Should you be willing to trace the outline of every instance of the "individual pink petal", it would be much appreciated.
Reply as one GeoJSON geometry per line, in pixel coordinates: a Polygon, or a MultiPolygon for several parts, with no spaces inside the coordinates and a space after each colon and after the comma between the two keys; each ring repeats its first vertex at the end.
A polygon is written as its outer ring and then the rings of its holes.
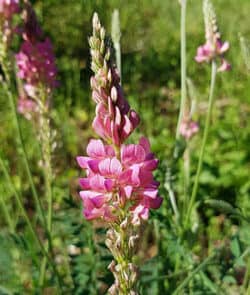
{"type": "Polygon", "coordinates": [[[105,183],[105,178],[102,176],[98,174],[95,175],[89,179],[89,183],[92,190],[100,192],[102,192],[106,190],[105,183]]]}
{"type": "Polygon", "coordinates": [[[154,209],[158,209],[161,205],[163,201],[163,200],[162,198],[158,196],[159,197],[157,197],[154,199],[150,199],[150,208],[154,209]]]}
{"type": "Polygon", "coordinates": [[[88,163],[90,159],[89,157],[78,156],[76,159],[78,164],[81,168],[85,169],[89,167],[88,164],[88,163]]]}
{"type": "Polygon", "coordinates": [[[139,143],[144,149],[146,154],[150,153],[151,152],[150,148],[150,144],[148,139],[145,137],[141,137],[139,143]]]}
{"type": "Polygon", "coordinates": [[[105,149],[106,156],[110,157],[114,157],[115,156],[115,152],[113,147],[109,145],[107,145],[106,144],[105,149]]]}
{"type": "Polygon", "coordinates": [[[124,115],[123,119],[124,121],[121,133],[121,137],[123,141],[124,140],[130,135],[133,130],[134,129],[132,124],[128,116],[126,115],[124,115]]]}
{"type": "Polygon", "coordinates": [[[123,189],[125,193],[126,198],[130,199],[132,195],[133,189],[133,187],[129,185],[128,185],[123,188],[123,189]]]}
{"type": "Polygon", "coordinates": [[[108,177],[119,177],[122,172],[122,166],[120,162],[117,158],[108,158],[101,161],[100,160],[99,166],[99,170],[101,174],[102,175],[108,177]]]}
{"type": "Polygon", "coordinates": [[[132,144],[128,145],[123,145],[121,148],[121,158],[122,164],[126,166],[130,166],[130,165],[143,162],[145,159],[146,154],[144,149],[141,145],[137,145],[132,144]]]}
{"type": "Polygon", "coordinates": [[[88,178],[80,178],[79,181],[80,186],[84,189],[86,190],[90,189],[90,183],[88,178]]]}
{"type": "Polygon", "coordinates": [[[98,158],[96,159],[101,159],[105,157],[106,155],[106,153],[104,145],[102,141],[101,140],[97,140],[91,139],[87,147],[87,153],[89,157],[98,158]]]}
{"type": "Polygon", "coordinates": [[[149,189],[146,189],[143,191],[143,195],[150,198],[155,199],[157,197],[158,193],[158,189],[153,189],[147,188],[149,189]]]}
{"type": "Polygon", "coordinates": [[[131,110],[129,114],[129,119],[133,126],[133,130],[134,129],[138,126],[140,122],[140,118],[138,114],[133,110],[131,110]]]}
{"type": "Polygon", "coordinates": [[[151,159],[153,160],[148,160],[143,163],[143,165],[144,169],[153,171],[154,170],[157,168],[159,161],[158,159],[151,159]]]}
{"type": "Polygon", "coordinates": [[[222,61],[221,65],[217,70],[218,72],[229,71],[231,69],[231,65],[224,59],[222,59],[222,61]]]}
{"type": "Polygon", "coordinates": [[[124,184],[130,184],[131,182],[132,174],[132,170],[130,169],[128,170],[126,170],[121,173],[119,177],[119,183],[123,185],[124,184]]]}

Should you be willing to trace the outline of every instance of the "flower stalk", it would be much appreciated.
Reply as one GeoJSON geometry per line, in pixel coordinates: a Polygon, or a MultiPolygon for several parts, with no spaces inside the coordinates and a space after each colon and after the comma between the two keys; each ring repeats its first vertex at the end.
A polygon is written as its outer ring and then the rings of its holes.
{"type": "Polygon", "coordinates": [[[86,171],[86,177],[79,180],[82,189],[80,193],[84,207],[84,215],[87,220],[99,220],[109,225],[107,233],[106,244],[114,258],[109,267],[116,280],[109,290],[109,294],[137,294],[138,268],[134,262],[137,247],[139,240],[141,227],[149,217],[149,210],[159,208],[162,202],[162,198],[158,194],[159,183],[154,180],[152,172],[156,169],[158,161],[151,152],[149,141],[145,138],[141,138],[138,144],[123,144],[139,123],[139,115],[131,109],[123,94],[119,74],[112,58],[112,51],[104,29],[101,25],[97,13],[93,17],[93,33],[89,40],[92,62],[91,67],[95,75],[91,79],[92,97],[96,104],[96,115],[92,125],[94,130],[103,140],[97,140],[91,139],[87,147],[87,156],[80,156],[76,158],[80,167],[86,171]]]}
{"type": "Polygon", "coordinates": [[[216,61],[212,61],[211,74],[211,80],[209,97],[208,104],[208,108],[205,125],[202,142],[201,149],[198,162],[195,179],[191,196],[188,206],[185,223],[186,227],[187,226],[190,220],[190,216],[195,202],[198,190],[201,171],[202,171],[202,166],[204,157],[205,149],[207,141],[209,130],[211,123],[212,112],[214,99],[214,93],[216,78],[217,68],[216,61]]]}
{"type": "Polygon", "coordinates": [[[187,92],[186,79],[187,79],[186,58],[186,14],[187,0],[182,0],[180,1],[181,9],[181,98],[179,114],[176,132],[176,140],[179,140],[180,136],[180,131],[181,123],[183,119],[184,112],[186,104],[187,92]]]}

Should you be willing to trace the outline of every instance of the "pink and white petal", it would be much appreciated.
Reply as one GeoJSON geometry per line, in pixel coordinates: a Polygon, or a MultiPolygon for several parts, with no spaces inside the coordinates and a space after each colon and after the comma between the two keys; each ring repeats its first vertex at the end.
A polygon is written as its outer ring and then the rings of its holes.
{"type": "Polygon", "coordinates": [[[105,178],[102,176],[98,174],[94,175],[94,176],[90,178],[89,183],[92,190],[100,192],[98,191],[102,191],[101,192],[105,191],[106,187],[105,189],[105,178]]]}
{"type": "Polygon", "coordinates": [[[128,184],[132,183],[132,173],[133,173],[131,169],[127,170],[126,170],[120,174],[119,179],[119,183],[122,184],[128,184]]]}
{"type": "Polygon", "coordinates": [[[80,177],[79,182],[80,185],[83,189],[88,190],[90,189],[90,185],[89,178],[81,178],[80,177]]]}
{"type": "Polygon", "coordinates": [[[126,186],[123,188],[126,198],[129,199],[131,198],[133,190],[133,187],[128,185],[129,186],[126,186]]]}
{"type": "Polygon", "coordinates": [[[149,140],[145,137],[141,137],[139,143],[144,149],[146,154],[150,153],[151,152],[150,148],[150,144],[149,140]]]}
{"type": "Polygon", "coordinates": [[[143,195],[152,199],[155,199],[157,197],[158,193],[158,189],[148,188],[147,188],[143,191],[143,195]]]}
{"type": "Polygon", "coordinates": [[[104,183],[105,189],[110,192],[114,187],[114,181],[111,179],[106,179],[104,183]]]}
{"type": "Polygon", "coordinates": [[[94,207],[99,209],[100,208],[104,205],[107,199],[105,195],[98,195],[94,197],[89,200],[93,203],[94,207]]]}
{"type": "Polygon", "coordinates": [[[109,145],[107,145],[106,144],[105,149],[106,156],[110,157],[114,157],[115,155],[115,151],[113,147],[109,145]]]}
{"type": "Polygon", "coordinates": [[[106,154],[104,145],[102,141],[100,140],[91,139],[87,147],[87,153],[89,157],[100,159],[100,158],[104,158],[106,154]]]}
{"type": "Polygon", "coordinates": [[[140,145],[128,144],[130,145],[123,145],[121,149],[121,158],[122,164],[126,166],[130,166],[130,165],[143,162],[145,160],[146,154],[144,148],[140,145]]]}
{"type": "Polygon", "coordinates": [[[227,41],[223,43],[222,44],[220,48],[220,52],[221,54],[226,52],[229,48],[230,46],[228,41],[227,41]]]}
{"type": "Polygon", "coordinates": [[[122,172],[122,166],[120,162],[117,158],[108,158],[101,161],[100,160],[99,166],[99,170],[101,175],[108,177],[119,177],[122,172]]]}
{"type": "Polygon", "coordinates": [[[90,160],[92,159],[88,157],[78,156],[76,159],[78,164],[81,168],[86,169],[89,167],[88,164],[89,160],[90,160]]]}
{"type": "Polygon", "coordinates": [[[90,170],[94,173],[98,173],[99,171],[99,167],[98,169],[99,165],[99,160],[89,160],[88,162],[88,166],[90,170]]]}

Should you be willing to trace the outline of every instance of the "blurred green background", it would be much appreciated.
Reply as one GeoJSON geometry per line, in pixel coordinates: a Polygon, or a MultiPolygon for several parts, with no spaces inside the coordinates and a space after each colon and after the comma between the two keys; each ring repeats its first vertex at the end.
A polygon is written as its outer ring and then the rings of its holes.
{"type": "MultiPolygon", "coordinates": [[[[93,261],[85,255],[73,266],[76,273],[74,294],[101,294],[98,276],[107,282],[113,281],[105,269],[109,260],[100,258],[98,246],[90,246],[93,233],[89,225],[83,221],[78,193],[77,177],[80,173],[75,160],[76,155],[84,155],[88,139],[93,136],[91,125],[94,114],[94,104],[91,99],[89,80],[91,75],[88,39],[91,33],[91,20],[94,10],[98,13],[109,34],[111,30],[111,16],[114,9],[119,9],[122,34],[121,38],[122,58],[122,80],[125,93],[132,107],[140,113],[141,123],[138,131],[132,137],[135,141],[141,134],[149,136],[154,153],[162,160],[157,177],[164,182],[166,166],[172,156],[180,98],[180,6],[178,0],[130,0],[126,1],[98,0],[47,0],[33,2],[43,29],[52,40],[54,45],[59,73],[60,86],[54,95],[52,115],[57,145],[53,158],[53,165],[55,169],[55,195],[54,215],[56,226],[54,239],[60,249],[63,240],[67,245],[74,244],[91,248],[93,261]],[[80,235],[75,228],[79,223],[85,231],[80,235]],[[88,269],[86,265],[94,265],[100,260],[103,264],[88,269]],[[67,228],[59,222],[66,219],[69,224],[67,228]],[[93,275],[95,268],[97,273],[93,275]]],[[[198,197],[200,204],[207,198],[224,200],[239,208],[250,218],[250,126],[249,122],[250,108],[250,87],[249,70],[250,56],[242,54],[239,35],[250,41],[250,27],[249,22],[250,0],[215,0],[214,4],[223,40],[230,41],[230,50],[227,57],[232,66],[232,71],[218,74],[215,104],[198,197]]],[[[210,271],[214,274],[214,281],[224,288],[231,286],[236,293],[241,283],[240,270],[245,268],[245,264],[235,266],[235,260],[250,244],[250,237],[245,225],[229,218],[217,211],[202,205],[197,210],[196,222],[199,228],[191,250],[200,258],[205,257],[214,243],[228,240],[230,259],[210,271]]],[[[204,27],[201,0],[189,0],[187,11],[187,70],[193,91],[189,92],[190,99],[197,98],[197,107],[196,118],[199,122],[201,131],[204,125],[210,76],[210,66],[205,64],[199,65],[194,60],[197,47],[204,43],[204,27]]],[[[161,190],[165,200],[159,213],[153,213],[154,217],[150,223],[149,244],[157,245],[155,265],[153,277],[162,276],[174,267],[174,258],[169,258],[176,249],[177,239],[171,227],[171,211],[166,191],[162,185],[161,190]]],[[[6,97],[1,94],[0,101],[0,135],[1,151],[8,165],[15,184],[23,196],[26,207],[31,213],[34,207],[30,194],[29,186],[18,155],[13,126],[6,97]]],[[[20,266],[25,258],[20,247],[9,246],[8,241],[5,237],[5,219],[0,217],[1,235],[0,252],[6,253],[0,257],[0,285],[7,286],[12,290],[22,290],[20,294],[31,294],[35,287],[30,285],[28,273],[31,267],[27,262],[20,266]],[[6,273],[6,266],[14,260],[18,264],[10,267],[10,274],[6,273]],[[22,275],[17,274],[22,269],[22,275]]],[[[28,120],[21,120],[24,133],[26,146],[38,189],[42,192],[42,179],[39,164],[39,145],[34,143],[34,131],[28,120]]],[[[146,280],[142,282],[145,294],[171,294],[171,279],[163,278],[159,280],[146,280]]],[[[7,184],[0,173],[0,192],[11,211],[21,234],[23,223],[18,219],[19,214],[7,184]]],[[[192,180],[196,167],[202,131],[191,142],[192,180]]],[[[190,294],[220,294],[208,283],[200,283],[199,278],[195,284],[200,284],[198,290],[204,293],[187,293],[190,294]]],[[[181,172],[176,182],[177,199],[181,191],[182,177],[181,172]]],[[[29,239],[28,234],[23,232],[25,239],[29,239]]],[[[190,262],[183,260],[183,267],[190,262]]]]}

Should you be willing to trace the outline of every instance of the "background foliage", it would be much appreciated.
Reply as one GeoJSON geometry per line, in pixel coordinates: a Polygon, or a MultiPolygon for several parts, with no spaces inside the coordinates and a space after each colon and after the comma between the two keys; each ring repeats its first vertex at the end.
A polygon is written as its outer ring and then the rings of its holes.
{"type": "MultiPolygon", "coordinates": [[[[250,2],[245,0],[219,0],[214,3],[223,37],[230,42],[231,47],[228,58],[232,65],[232,71],[218,76],[215,105],[198,196],[197,211],[193,213],[194,230],[184,242],[180,241],[173,220],[173,216],[164,184],[166,169],[172,155],[180,96],[180,62],[179,17],[180,9],[178,1],[142,0],[131,1],[105,0],[33,1],[44,30],[53,39],[59,70],[60,87],[54,98],[52,114],[57,146],[53,160],[53,165],[56,171],[54,194],[54,243],[57,249],[57,258],[69,294],[102,294],[113,279],[107,268],[110,258],[103,242],[103,231],[98,224],[92,226],[83,220],[78,193],[77,178],[80,172],[76,164],[75,157],[84,153],[87,142],[92,135],[91,122],[94,115],[94,106],[91,100],[89,80],[91,74],[87,39],[91,31],[91,18],[94,11],[98,12],[103,23],[110,33],[112,11],[115,7],[119,9],[121,19],[122,77],[124,90],[130,103],[140,114],[142,121],[134,139],[143,134],[149,137],[154,151],[162,161],[157,176],[162,183],[161,190],[164,200],[162,208],[153,217],[144,233],[144,240],[138,255],[143,264],[141,286],[142,294],[171,294],[184,278],[219,245],[227,245],[204,269],[193,276],[186,288],[187,294],[239,294],[247,267],[250,247],[249,224],[236,218],[232,218],[218,206],[213,207],[206,205],[205,200],[210,199],[223,200],[238,208],[250,219],[250,151],[249,147],[250,137],[250,90],[249,71],[240,47],[239,34],[250,40],[249,14],[250,2]]],[[[37,277],[36,266],[39,262],[36,257],[37,248],[27,241],[32,240],[25,228],[10,190],[2,174],[0,174],[0,192],[2,200],[7,203],[18,234],[7,234],[5,214],[0,214],[0,294],[35,294],[37,277]]],[[[207,101],[210,70],[208,66],[195,64],[194,58],[197,46],[204,42],[204,27],[200,0],[188,0],[187,31],[188,73],[195,91],[189,95],[197,97],[197,118],[203,131],[207,101]]],[[[15,184],[21,194],[31,217],[34,212],[34,206],[21,161],[18,157],[15,133],[9,113],[9,106],[6,98],[1,92],[0,101],[0,135],[1,149],[15,184]]],[[[34,131],[27,120],[22,120],[26,146],[37,186],[42,194],[42,178],[39,166],[39,147],[34,140],[34,131]]],[[[196,167],[201,138],[199,133],[191,143],[192,177],[196,167]]],[[[182,196],[181,185],[183,180],[181,172],[175,182],[177,198],[182,196]]],[[[46,294],[53,294],[53,278],[48,276],[48,289],[46,294]]]]}

